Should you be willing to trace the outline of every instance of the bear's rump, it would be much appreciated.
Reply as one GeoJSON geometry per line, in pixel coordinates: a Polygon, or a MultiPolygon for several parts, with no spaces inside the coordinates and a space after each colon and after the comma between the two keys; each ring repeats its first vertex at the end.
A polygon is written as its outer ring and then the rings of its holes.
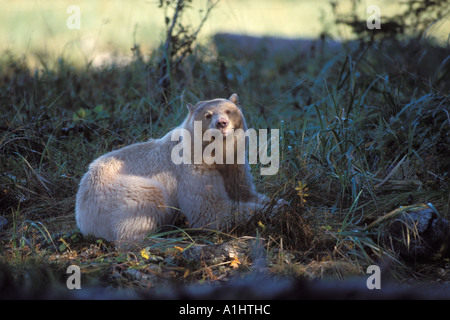
{"type": "Polygon", "coordinates": [[[99,187],[91,186],[86,196],[91,199],[85,199],[79,209],[77,220],[83,233],[87,233],[110,240],[134,240],[143,237],[161,225],[172,223],[174,218],[173,210],[170,209],[166,190],[158,181],[145,177],[119,174],[107,186],[99,187]]]}
{"type": "Polygon", "coordinates": [[[136,176],[124,175],[117,178],[115,192],[117,196],[113,198],[117,201],[116,206],[113,210],[113,221],[115,221],[113,228],[115,231],[117,239],[126,240],[136,239],[144,236],[161,225],[173,223],[174,215],[170,207],[166,190],[158,181],[152,179],[136,176]]]}

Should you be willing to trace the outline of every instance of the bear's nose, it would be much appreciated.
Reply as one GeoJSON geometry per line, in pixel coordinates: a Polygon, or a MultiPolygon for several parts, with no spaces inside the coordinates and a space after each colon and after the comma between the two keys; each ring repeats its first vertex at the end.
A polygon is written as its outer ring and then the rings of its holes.
{"type": "Polygon", "coordinates": [[[228,120],[227,120],[223,118],[222,118],[218,120],[216,124],[216,127],[219,129],[225,128],[228,124],[228,120]]]}

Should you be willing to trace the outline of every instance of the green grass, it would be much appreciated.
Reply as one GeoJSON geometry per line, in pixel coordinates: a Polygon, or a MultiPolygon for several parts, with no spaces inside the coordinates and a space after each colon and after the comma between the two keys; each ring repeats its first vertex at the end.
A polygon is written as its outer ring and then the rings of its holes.
{"type": "Polygon", "coordinates": [[[160,51],[154,51],[148,59],[137,49],[130,64],[95,68],[91,65],[74,65],[65,60],[42,59],[40,71],[35,72],[21,56],[4,53],[0,62],[0,213],[9,223],[1,233],[0,262],[11,276],[20,283],[32,276],[43,277],[56,285],[63,285],[64,271],[68,264],[78,263],[93,285],[139,288],[177,283],[210,282],[246,274],[252,270],[255,255],[254,244],[261,240],[268,275],[311,278],[329,276],[342,279],[355,274],[363,274],[368,265],[388,260],[398,281],[430,276],[436,280],[435,269],[444,265],[448,282],[448,258],[426,264],[408,264],[382,244],[365,227],[385,214],[408,204],[431,203],[443,217],[450,218],[449,175],[450,168],[449,67],[448,51],[425,43],[402,44],[386,42],[379,46],[332,55],[305,55],[275,56],[269,52],[262,52],[256,57],[234,57],[221,54],[223,48],[199,45],[172,76],[170,96],[163,96],[158,86],[160,51]],[[101,240],[82,237],[76,227],[74,216],[74,199],[80,179],[91,161],[108,151],[151,138],[157,138],[181,122],[186,114],[186,103],[219,97],[228,97],[233,91],[239,94],[249,128],[281,128],[281,166],[276,176],[260,176],[257,164],[252,167],[258,190],[276,198],[284,198],[290,203],[280,216],[273,219],[257,216],[248,223],[228,233],[188,229],[181,218],[172,231],[150,235],[147,245],[122,251],[101,240]],[[194,261],[183,255],[183,250],[201,245],[220,245],[229,241],[239,248],[237,269],[232,255],[194,261]],[[132,277],[131,269],[141,270],[148,277],[157,276],[158,281],[141,282],[132,277]],[[307,187],[301,198],[298,192],[299,181],[307,187]],[[155,259],[146,259],[141,253],[143,249],[155,259]]]}
{"type": "MultiPolygon", "coordinates": [[[[132,57],[130,50],[136,44],[140,45],[143,53],[147,55],[165,40],[164,17],[162,10],[158,8],[159,1],[139,1],[131,4],[118,0],[77,1],[76,3],[63,3],[57,0],[38,1],[34,0],[20,0],[14,1],[0,0],[0,20],[2,24],[0,31],[0,41],[3,45],[1,49],[11,51],[18,59],[25,58],[30,65],[39,69],[42,62],[51,63],[61,56],[67,61],[80,66],[90,62],[98,65],[111,60],[115,57],[127,61],[132,57]],[[80,29],[70,30],[65,26],[69,15],[66,11],[70,4],[79,6],[81,22],[80,29]]],[[[316,38],[324,31],[333,36],[343,39],[353,38],[349,28],[341,25],[337,29],[334,23],[334,17],[328,0],[304,0],[300,1],[284,0],[278,1],[264,0],[254,1],[229,0],[219,2],[211,14],[199,36],[204,44],[217,32],[229,32],[256,35],[268,35],[290,37],[316,38]]],[[[404,10],[405,6],[394,1],[378,0],[370,3],[381,7],[383,18],[393,16],[404,10]]],[[[205,10],[206,1],[198,0],[192,2],[192,10],[187,11],[184,20],[187,25],[197,25],[202,15],[199,11],[205,10]]],[[[450,20],[443,20],[428,30],[427,36],[436,38],[446,44],[450,20]]],[[[352,7],[352,1],[338,1],[337,12],[342,15],[348,14],[352,7]]],[[[366,1],[360,1],[357,11],[361,16],[367,16],[365,9],[366,1]]]]}

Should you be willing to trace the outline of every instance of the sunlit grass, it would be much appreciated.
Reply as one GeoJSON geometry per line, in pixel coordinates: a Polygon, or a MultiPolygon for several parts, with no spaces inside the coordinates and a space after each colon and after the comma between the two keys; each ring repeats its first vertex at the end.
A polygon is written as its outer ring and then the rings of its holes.
{"type": "MultiPolygon", "coordinates": [[[[11,51],[14,55],[27,57],[28,64],[39,65],[43,58],[56,59],[61,56],[79,65],[92,62],[96,65],[113,61],[116,55],[119,61],[129,61],[132,55],[131,50],[137,43],[146,56],[165,39],[164,12],[158,7],[159,1],[141,1],[129,2],[117,0],[111,1],[78,1],[74,4],[80,7],[80,29],[71,30],[65,25],[69,15],[66,11],[70,4],[56,0],[40,1],[19,0],[15,1],[1,0],[0,5],[0,41],[3,45],[1,49],[11,51]]],[[[255,35],[266,35],[288,37],[318,38],[324,30],[331,35],[345,40],[353,37],[349,29],[343,26],[336,27],[329,0],[281,1],[248,1],[229,0],[220,2],[211,14],[199,36],[199,40],[204,43],[217,32],[228,32],[255,35]]],[[[188,10],[184,18],[187,25],[196,25],[201,17],[199,10],[205,10],[206,1],[193,1],[192,9],[188,10]]],[[[382,10],[382,16],[393,16],[402,6],[392,1],[377,0],[370,3],[379,5],[382,10]]],[[[428,36],[435,36],[443,41],[447,41],[449,22],[445,20],[429,29],[428,36]]],[[[351,9],[351,1],[339,1],[338,12],[347,15],[351,9]]],[[[363,1],[358,8],[358,12],[363,16],[367,15],[363,1]]]]}

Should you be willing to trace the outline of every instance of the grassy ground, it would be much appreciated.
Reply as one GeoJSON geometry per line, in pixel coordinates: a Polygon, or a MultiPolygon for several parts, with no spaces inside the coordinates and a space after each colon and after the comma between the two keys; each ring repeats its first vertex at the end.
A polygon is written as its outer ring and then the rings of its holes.
{"type": "Polygon", "coordinates": [[[130,64],[95,68],[90,65],[75,67],[63,59],[43,62],[41,72],[28,69],[27,61],[12,54],[3,54],[0,63],[0,213],[7,223],[1,234],[0,260],[2,270],[0,283],[14,283],[32,291],[39,286],[65,287],[66,267],[71,264],[79,264],[83,273],[83,285],[156,290],[174,284],[221,282],[256,271],[277,277],[346,279],[351,276],[364,274],[370,264],[389,265],[389,275],[399,282],[428,279],[436,283],[449,282],[449,258],[442,256],[425,263],[405,261],[389,248],[377,241],[377,231],[364,229],[369,223],[401,206],[431,202],[441,216],[450,218],[449,178],[450,164],[449,68],[448,51],[425,43],[387,43],[332,55],[306,52],[280,56],[264,51],[253,57],[227,55],[223,49],[199,45],[172,76],[170,94],[163,96],[158,86],[159,74],[157,68],[160,52],[156,50],[147,60],[137,48],[130,64]],[[108,151],[151,138],[157,138],[181,122],[186,114],[185,103],[218,97],[228,97],[233,91],[239,94],[249,126],[255,128],[279,128],[281,132],[281,166],[276,176],[260,176],[258,166],[253,166],[256,186],[260,192],[287,200],[289,205],[280,216],[270,219],[259,216],[227,233],[190,229],[181,218],[170,232],[152,234],[140,247],[121,250],[100,239],[85,238],[78,232],[74,218],[74,199],[79,181],[92,160],[108,151]]]}

